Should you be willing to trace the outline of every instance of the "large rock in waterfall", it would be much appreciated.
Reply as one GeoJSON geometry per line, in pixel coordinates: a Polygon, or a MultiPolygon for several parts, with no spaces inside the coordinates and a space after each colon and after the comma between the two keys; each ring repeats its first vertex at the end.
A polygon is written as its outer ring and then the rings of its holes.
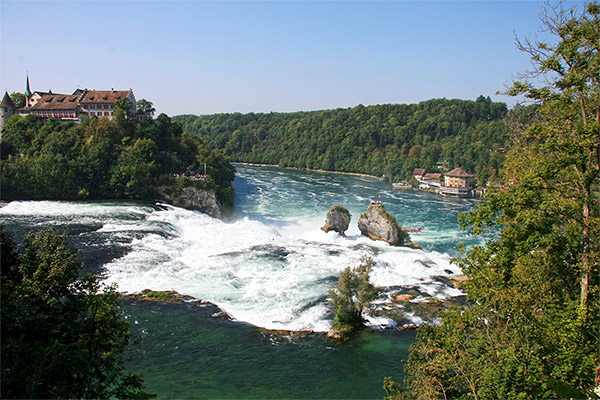
{"type": "Polygon", "coordinates": [[[374,240],[382,240],[394,246],[402,246],[407,244],[410,240],[409,234],[400,227],[394,217],[387,213],[382,204],[372,204],[368,206],[367,212],[361,215],[358,224],[359,229],[362,234],[369,237],[374,240]]]}
{"type": "Polygon", "coordinates": [[[328,212],[325,224],[321,229],[326,232],[332,231],[338,232],[341,236],[345,236],[345,231],[348,229],[351,217],[351,215],[348,210],[344,207],[336,205],[328,212]]]}
{"type": "Polygon", "coordinates": [[[221,218],[221,211],[214,190],[200,189],[192,186],[180,188],[164,186],[161,186],[156,189],[158,195],[174,206],[190,209],[198,210],[215,218],[221,218]]]}

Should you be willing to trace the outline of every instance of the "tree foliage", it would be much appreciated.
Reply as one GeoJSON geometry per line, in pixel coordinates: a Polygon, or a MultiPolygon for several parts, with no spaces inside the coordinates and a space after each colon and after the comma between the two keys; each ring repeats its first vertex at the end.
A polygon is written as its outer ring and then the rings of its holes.
{"type": "Polygon", "coordinates": [[[10,117],[2,130],[2,158],[0,162],[3,199],[106,199],[152,199],[156,185],[166,176],[203,170],[203,164],[207,163],[208,179],[201,182],[205,189],[215,189],[222,204],[233,205],[231,184],[236,171],[221,151],[210,147],[199,135],[184,132],[180,123],[163,114],[154,119],[138,122],[128,118],[129,104],[127,99],[121,99],[113,120],[95,117],[85,118],[78,124],[51,119],[44,121],[34,115],[10,117]]]}
{"type": "Polygon", "coordinates": [[[336,331],[344,333],[349,332],[363,325],[364,321],[362,314],[364,310],[370,306],[372,301],[377,297],[378,289],[368,281],[374,262],[370,257],[362,257],[359,265],[353,268],[347,267],[341,271],[336,287],[329,292],[329,303],[336,311],[332,327],[336,331]]]}
{"type": "Polygon", "coordinates": [[[118,307],[115,287],[100,284],[96,276],[89,275],[78,279],[82,267],[74,252],[66,248],[65,237],[51,230],[28,234],[24,239],[22,252],[16,251],[12,239],[0,229],[2,255],[1,318],[1,330],[2,358],[1,362],[2,398],[144,398],[153,397],[142,390],[142,376],[125,371],[122,364],[126,349],[130,339],[129,325],[124,319],[118,307]]]}
{"type": "Polygon", "coordinates": [[[203,116],[184,115],[173,118],[184,123],[185,129],[198,133],[212,145],[224,150],[234,161],[273,164],[289,167],[363,173],[392,178],[407,179],[418,166],[436,172],[439,165],[450,169],[459,166],[476,173],[481,183],[495,179],[502,164],[503,154],[496,150],[506,147],[507,132],[503,119],[507,113],[506,104],[493,102],[489,98],[481,96],[475,101],[436,99],[409,105],[382,105],[310,112],[257,114],[223,114],[203,116]]]}
{"type": "Polygon", "coordinates": [[[517,81],[509,91],[513,94],[523,94],[536,102],[532,122],[526,127],[515,121],[512,131],[514,142],[506,160],[506,191],[492,191],[476,210],[462,218],[464,226],[477,234],[485,233],[489,227],[501,231],[485,245],[472,248],[457,261],[468,278],[463,287],[468,294],[468,305],[444,313],[440,326],[422,326],[406,364],[406,377],[402,386],[387,380],[385,386],[391,398],[596,398],[591,389],[598,383],[600,336],[599,281],[590,278],[599,274],[598,263],[600,216],[594,192],[598,192],[600,131],[600,29],[598,4],[591,3],[579,14],[575,9],[549,8],[543,16],[544,27],[556,36],[556,43],[520,42],[519,47],[530,54],[536,69],[528,78],[543,76],[543,80],[517,81]]]}
{"type": "Polygon", "coordinates": [[[13,103],[16,108],[20,108],[25,107],[26,103],[26,96],[24,93],[18,92],[14,92],[10,94],[11,99],[13,103]]]}
{"type": "Polygon", "coordinates": [[[156,110],[153,105],[153,103],[145,99],[141,99],[136,102],[136,105],[137,111],[142,113],[146,116],[152,119],[156,110]]]}

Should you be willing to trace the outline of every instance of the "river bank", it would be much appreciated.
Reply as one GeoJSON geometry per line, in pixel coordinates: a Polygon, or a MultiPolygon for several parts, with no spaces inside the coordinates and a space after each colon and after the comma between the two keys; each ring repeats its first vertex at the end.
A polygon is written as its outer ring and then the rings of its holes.
{"type": "Polygon", "coordinates": [[[299,171],[315,172],[319,173],[336,174],[366,178],[371,178],[375,179],[382,180],[382,178],[377,176],[366,174],[349,172],[335,171],[330,171],[318,169],[312,169],[292,167],[282,167],[278,165],[274,164],[259,164],[253,163],[235,162],[232,164],[237,165],[253,166],[264,167],[273,167],[281,169],[285,169],[299,171]]]}

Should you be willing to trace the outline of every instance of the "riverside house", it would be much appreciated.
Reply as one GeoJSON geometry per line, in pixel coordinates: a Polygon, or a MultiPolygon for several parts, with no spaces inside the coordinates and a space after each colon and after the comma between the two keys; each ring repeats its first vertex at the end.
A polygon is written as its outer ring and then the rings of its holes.
{"type": "Polygon", "coordinates": [[[472,189],[473,185],[473,179],[474,175],[466,173],[462,168],[458,167],[442,175],[441,173],[426,173],[425,169],[419,168],[414,170],[413,175],[419,182],[419,188],[424,189],[432,189],[437,193],[447,196],[466,198],[474,197],[472,189]]]}
{"type": "Polygon", "coordinates": [[[473,197],[472,188],[472,179],[474,175],[466,173],[462,168],[458,167],[444,175],[444,185],[440,189],[440,193],[443,195],[457,197],[473,197]]]}

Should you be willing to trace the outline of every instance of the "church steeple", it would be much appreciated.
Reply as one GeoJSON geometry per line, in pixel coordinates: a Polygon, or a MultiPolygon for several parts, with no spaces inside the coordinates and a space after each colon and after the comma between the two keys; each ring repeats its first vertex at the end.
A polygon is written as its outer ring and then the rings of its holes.
{"type": "Polygon", "coordinates": [[[26,87],[25,94],[27,97],[31,96],[30,84],[29,81],[28,74],[27,72],[26,79],[26,87]]]}

